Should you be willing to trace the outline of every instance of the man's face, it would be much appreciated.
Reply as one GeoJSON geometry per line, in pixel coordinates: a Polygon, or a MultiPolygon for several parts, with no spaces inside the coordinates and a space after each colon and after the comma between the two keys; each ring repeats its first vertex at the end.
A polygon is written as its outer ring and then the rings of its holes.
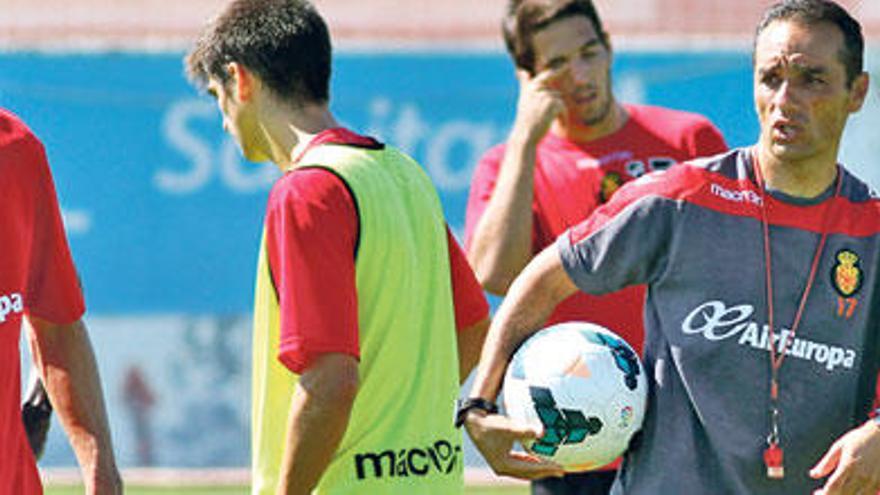
{"type": "Polygon", "coordinates": [[[258,135],[256,131],[258,123],[251,104],[242,101],[238,96],[235,89],[236,83],[234,78],[225,84],[216,78],[210,78],[207,87],[207,92],[215,98],[223,119],[223,129],[234,138],[239,145],[245,158],[254,162],[267,161],[267,156],[260,149],[258,135]]]}
{"type": "Polygon", "coordinates": [[[791,20],[771,22],[760,34],[755,45],[754,89],[756,110],[760,121],[761,133],[759,144],[764,152],[784,162],[798,162],[815,159],[836,161],[839,142],[846,122],[850,113],[858,110],[863,102],[867,85],[867,76],[863,75],[856,79],[851,86],[847,85],[845,68],[838,54],[844,45],[843,35],[835,25],[829,23],[807,26],[791,20]]]}
{"type": "Polygon", "coordinates": [[[595,126],[610,116],[612,100],[610,72],[611,54],[587,17],[579,15],[561,19],[536,32],[531,39],[535,56],[534,72],[539,73],[547,69],[565,69],[557,79],[553,87],[561,93],[570,118],[583,125],[595,126]]]}

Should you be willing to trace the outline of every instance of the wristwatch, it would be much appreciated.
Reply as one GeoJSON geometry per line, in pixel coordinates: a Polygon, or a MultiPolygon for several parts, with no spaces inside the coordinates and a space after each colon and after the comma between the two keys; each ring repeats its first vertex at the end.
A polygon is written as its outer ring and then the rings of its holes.
{"type": "Polygon", "coordinates": [[[496,414],[499,410],[497,404],[484,398],[476,397],[471,398],[457,400],[457,407],[454,424],[456,428],[460,428],[464,424],[467,414],[472,410],[481,410],[489,414],[496,414]]]}

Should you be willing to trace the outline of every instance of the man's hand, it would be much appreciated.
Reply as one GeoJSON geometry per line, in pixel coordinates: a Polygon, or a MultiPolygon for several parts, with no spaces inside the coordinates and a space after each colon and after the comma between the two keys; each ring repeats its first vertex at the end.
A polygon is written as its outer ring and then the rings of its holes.
{"type": "Polygon", "coordinates": [[[493,190],[472,233],[468,258],[481,285],[489,292],[499,295],[506,293],[515,277],[519,274],[533,256],[532,234],[533,228],[534,171],[537,164],[537,146],[547,133],[553,121],[565,111],[565,105],[559,91],[555,88],[557,79],[564,69],[544,70],[533,77],[525,71],[518,69],[519,93],[515,121],[509,136],[493,190]]]}
{"type": "MultiPolygon", "coordinates": [[[[469,396],[495,400],[501,388],[506,367],[516,348],[530,336],[534,334],[558,304],[577,290],[565,271],[555,245],[551,245],[533,259],[512,285],[510,291],[497,311],[489,332],[469,396]]],[[[562,466],[526,454],[511,451],[515,442],[539,438],[543,435],[539,427],[520,424],[504,416],[473,410],[464,418],[467,431],[482,454],[496,474],[531,479],[564,475],[562,466]]]]}
{"type": "Polygon", "coordinates": [[[535,144],[542,139],[555,119],[566,110],[561,94],[555,88],[555,82],[565,69],[547,69],[533,76],[521,69],[517,69],[517,76],[520,86],[517,110],[514,126],[514,135],[522,136],[528,143],[535,144]]]}
{"type": "Polygon", "coordinates": [[[543,435],[542,431],[531,426],[519,424],[505,416],[497,414],[487,414],[481,411],[471,411],[466,418],[465,424],[467,431],[474,443],[495,473],[499,475],[528,479],[535,479],[553,476],[562,476],[564,472],[563,468],[557,464],[537,458],[526,453],[512,451],[515,442],[536,439],[543,435]]]}
{"type": "Polygon", "coordinates": [[[813,495],[876,495],[880,489],[880,427],[873,421],[869,421],[858,428],[851,430],[835,442],[824,456],[810,471],[810,476],[817,479],[831,475],[822,489],[816,491],[813,495]]]}

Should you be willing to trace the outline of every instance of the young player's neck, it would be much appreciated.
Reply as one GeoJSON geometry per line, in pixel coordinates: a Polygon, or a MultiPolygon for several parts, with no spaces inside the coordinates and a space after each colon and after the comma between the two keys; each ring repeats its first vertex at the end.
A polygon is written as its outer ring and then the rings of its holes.
{"type": "Polygon", "coordinates": [[[603,138],[616,132],[622,128],[629,119],[629,115],[625,108],[615,101],[613,101],[607,114],[604,118],[597,122],[589,124],[584,123],[572,118],[566,118],[565,114],[556,119],[553,124],[551,130],[554,134],[567,140],[578,143],[588,143],[603,138]]]}
{"type": "Polygon", "coordinates": [[[295,165],[292,160],[299,157],[314,137],[322,131],[340,126],[337,122],[325,104],[307,104],[307,105],[294,108],[279,108],[271,113],[272,115],[263,120],[271,150],[273,161],[284,171],[295,165]]]}

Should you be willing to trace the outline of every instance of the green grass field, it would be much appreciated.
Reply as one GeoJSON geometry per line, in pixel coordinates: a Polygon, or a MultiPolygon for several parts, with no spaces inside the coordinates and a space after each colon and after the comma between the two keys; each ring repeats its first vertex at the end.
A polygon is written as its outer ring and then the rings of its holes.
{"type": "MultiPolygon", "coordinates": [[[[165,488],[126,486],[125,491],[126,495],[234,495],[243,495],[247,494],[247,490],[243,487],[167,487],[165,488]]],[[[45,495],[82,495],[83,491],[83,487],[47,487],[45,491],[45,495]]]]}
{"type": "MultiPolygon", "coordinates": [[[[244,495],[248,493],[246,487],[168,487],[164,488],[127,486],[125,491],[126,495],[244,495]]],[[[497,487],[467,487],[464,495],[525,495],[529,493],[528,488],[523,486],[501,486],[497,487]]],[[[45,495],[81,495],[84,490],[80,487],[47,487],[45,495]]]]}

